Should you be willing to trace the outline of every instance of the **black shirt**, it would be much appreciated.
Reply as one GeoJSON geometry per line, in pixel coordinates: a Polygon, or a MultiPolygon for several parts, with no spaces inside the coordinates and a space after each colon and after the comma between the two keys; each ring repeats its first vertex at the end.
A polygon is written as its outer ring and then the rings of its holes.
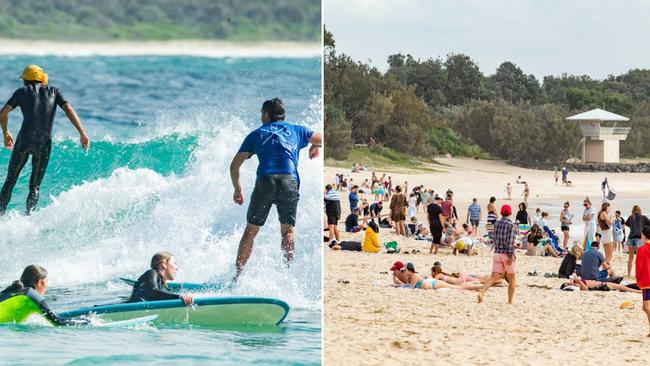
{"type": "Polygon", "coordinates": [[[379,216],[379,215],[383,208],[383,205],[381,206],[378,205],[378,203],[374,203],[370,205],[370,213],[375,216],[379,216]]]}
{"type": "Polygon", "coordinates": [[[6,104],[14,108],[20,106],[23,116],[23,121],[19,136],[27,133],[34,134],[51,138],[53,123],[57,105],[61,107],[68,102],[57,88],[39,83],[33,83],[16,90],[6,104]]]}
{"type": "Polygon", "coordinates": [[[182,296],[164,291],[164,287],[162,279],[156,270],[150,269],[138,278],[137,282],[133,287],[133,291],[131,297],[127,302],[135,302],[148,301],[165,300],[178,299],[182,296]]]}
{"type": "Polygon", "coordinates": [[[435,225],[442,226],[442,223],[440,222],[439,215],[443,213],[442,207],[435,203],[432,203],[427,206],[428,216],[428,218],[430,225],[435,225]]]}
{"type": "Polygon", "coordinates": [[[650,220],[646,216],[641,214],[636,214],[638,215],[633,215],[628,218],[625,223],[626,226],[630,227],[630,232],[628,238],[631,239],[641,239],[641,232],[645,226],[650,226],[650,220]]]}
{"type": "Polygon", "coordinates": [[[528,225],[528,216],[527,211],[523,210],[524,211],[520,210],[519,212],[518,210],[515,220],[515,222],[528,225]]]}
{"type": "Polygon", "coordinates": [[[572,275],[575,270],[577,258],[570,253],[568,253],[564,258],[561,264],[558,272],[560,278],[568,278],[572,275]]]}

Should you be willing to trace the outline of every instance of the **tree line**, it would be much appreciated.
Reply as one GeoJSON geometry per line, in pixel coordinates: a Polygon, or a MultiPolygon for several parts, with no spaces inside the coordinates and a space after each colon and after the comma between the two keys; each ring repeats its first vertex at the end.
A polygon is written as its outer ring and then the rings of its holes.
{"type": "Polygon", "coordinates": [[[320,41],[321,5],[320,0],[278,0],[271,2],[263,0],[249,0],[245,1],[229,0],[218,1],[212,0],[2,0],[0,4],[0,38],[82,40],[141,39],[214,39],[256,41],[269,40],[320,41]]]}
{"type": "Polygon", "coordinates": [[[456,155],[475,156],[484,151],[493,156],[513,161],[544,161],[559,162],[580,154],[581,133],[578,124],[566,121],[566,117],[594,108],[602,108],[631,118],[630,123],[619,123],[618,126],[633,126],[627,140],[621,143],[621,155],[629,157],[650,156],[650,101],[650,70],[632,70],[622,75],[608,77],[604,80],[595,80],[587,76],[564,75],[544,77],[541,84],[533,74],[526,74],[514,63],[507,61],[501,64],[493,75],[484,75],[469,56],[462,54],[450,54],[444,58],[415,59],[411,55],[395,54],[388,56],[388,70],[383,73],[368,65],[336,52],[334,36],[325,29],[325,45],[324,52],[326,157],[345,160],[354,143],[388,147],[407,153],[422,156],[449,153],[456,155]]]}

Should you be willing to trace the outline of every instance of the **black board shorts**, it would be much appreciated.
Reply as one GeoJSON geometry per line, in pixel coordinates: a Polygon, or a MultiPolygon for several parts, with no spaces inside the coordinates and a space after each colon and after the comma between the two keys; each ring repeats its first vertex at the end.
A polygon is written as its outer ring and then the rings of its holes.
{"type": "Polygon", "coordinates": [[[326,209],[327,221],[328,225],[337,225],[340,219],[341,213],[341,208],[340,201],[334,201],[326,200],[327,204],[326,205],[326,209]]]}
{"type": "Polygon", "coordinates": [[[257,179],[248,208],[247,215],[247,223],[259,226],[264,226],[272,205],[275,204],[278,213],[278,217],[281,224],[295,226],[296,218],[297,206],[299,199],[298,184],[295,176],[291,174],[270,174],[257,179]]]}

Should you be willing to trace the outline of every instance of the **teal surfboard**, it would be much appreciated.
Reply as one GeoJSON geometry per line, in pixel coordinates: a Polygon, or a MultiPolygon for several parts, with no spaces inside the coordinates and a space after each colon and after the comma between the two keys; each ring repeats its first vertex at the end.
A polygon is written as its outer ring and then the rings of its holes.
{"type": "Polygon", "coordinates": [[[103,321],[112,322],[123,321],[153,315],[158,316],[151,321],[155,324],[182,325],[194,325],[210,327],[270,326],[276,325],[283,321],[288,314],[289,306],[286,302],[278,299],[255,297],[208,297],[204,298],[195,298],[193,306],[185,306],[182,299],[103,305],[78,309],[61,313],[60,315],[66,317],[78,317],[84,315],[96,315],[103,321]]]}
{"type": "MultiPolygon", "coordinates": [[[[169,290],[173,292],[190,291],[190,292],[211,291],[218,291],[232,287],[232,283],[196,283],[180,282],[168,281],[166,284],[169,290]]],[[[137,281],[133,279],[125,278],[120,278],[120,280],[127,284],[131,286],[135,285],[137,281]]]]}
{"type": "Polygon", "coordinates": [[[154,314],[152,315],[135,318],[119,321],[109,322],[105,322],[97,324],[94,324],[91,326],[96,327],[110,328],[119,327],[127,327],[134,326],[147,323],[157,319],[158,315],[154,314]]]}

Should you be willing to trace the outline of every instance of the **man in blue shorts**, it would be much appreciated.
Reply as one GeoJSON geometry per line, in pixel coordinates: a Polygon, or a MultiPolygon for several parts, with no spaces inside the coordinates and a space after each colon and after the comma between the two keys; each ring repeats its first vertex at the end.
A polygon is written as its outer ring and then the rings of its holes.
{"type": "Polygon", "coordinates": [[[247,225],[240,242],[236,262],[237,271],[235,279],[239,277],[252,252],[255,237],[265,222],[272,205],[276,205],[282,233],[282,249],[288,265],[293,259],[295,240],[295,226],[297,206],[299,199],[299,177],[297,169],[300,150],[310,143],[309,154],[310,159],[318,156],[322,138],[320,133],[312,131],[305,127],[284,122],[285,110],[281,99],[275,98],[264,102],[261,111],[262,126],[250,133],[245,139],[230,166],[231,177],[234,188],[233,201],[241,206],[245,201],[239,177],[239,170],[243,163],[253,155],[257,155],[259,162],[255,187],[252,193],[247,213],[247,225]]]}

